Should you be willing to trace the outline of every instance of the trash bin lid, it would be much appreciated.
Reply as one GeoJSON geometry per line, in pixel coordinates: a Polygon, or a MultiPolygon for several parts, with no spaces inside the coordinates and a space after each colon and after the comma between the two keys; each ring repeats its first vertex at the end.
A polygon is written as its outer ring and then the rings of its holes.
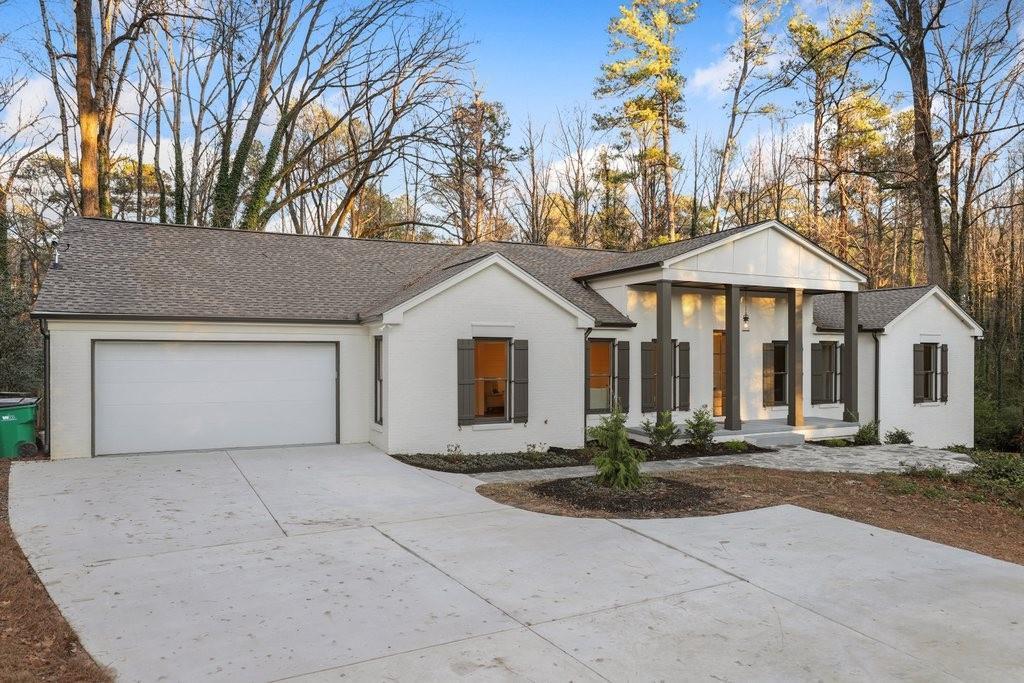
{"type": "Polygon", "coordinates": [[[0,396],[0,409],[20,406],[33,405],[37,403],[38,399],[34,397],[16,396],[0,396]]]}

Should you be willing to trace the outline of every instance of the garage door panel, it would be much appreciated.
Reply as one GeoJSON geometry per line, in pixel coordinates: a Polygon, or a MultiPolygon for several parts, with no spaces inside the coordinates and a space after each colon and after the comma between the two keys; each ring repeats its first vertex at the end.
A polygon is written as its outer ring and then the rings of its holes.
{"type": "Polygon", "coordinates": [[[337,347],[330,343],[198,342],[96,342],[94,362],[94,398],[95,452],[101,454],[188,450],[334,442],[337,438],[337,347]]]}
{"type": "Polygon", "coordinates": [[[250,403],[262,403],[267,395],[283,402],[307,400],[322,388],[321,380],[296,379],[276,380],[258,380],[207,382],[110,382],[104,384],[103,389],[109,396],[105,405],[164,405],[180,403],[190,405],[223,403],[227,402],[250,403]]]}

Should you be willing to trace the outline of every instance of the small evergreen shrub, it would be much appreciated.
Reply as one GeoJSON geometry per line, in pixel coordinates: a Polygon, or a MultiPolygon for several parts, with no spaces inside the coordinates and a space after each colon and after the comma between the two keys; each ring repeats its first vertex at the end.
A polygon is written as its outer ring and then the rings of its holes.
{"type": "Polygon", "coordinates": [[[641,423],[641,427],[648,439],[650,444],[653,448],[660,449],[669,447],[677,440],[682,437],[682,433],[678,427],[674,422],[669,411],[663,411],[658,414],[656,422],[652,423],[648,418],[641,423]]]}
{"type": "Polygon", "coordinates": [[[684,436],[692,446],[701,451],[708,452],[712,449],[714,441],[713,437],[717,427],[711,412],[706,405],[693,413],[691,417],[685,421],[684,436]]]}
{"type": "Polygon", "coordinates": [[[859,446],[868,445],[880,445],[879,434],[879,422],[875,420],[863,425],[859,428],[854,438],[854,444],[859,446]]]}
{"type": "Polygon", "coordinates": [[[886,432],[885,437],[885,444],[890,445],[908,445],[913,443],[912,438],[912,434],[906,430],[899,428],[894,428],[886,432]]]}
{"type": "Polygon", "coordinates": [[[744,453],[748,451],[748,444],[742,440],[732,440],[724,442],[722,445],[732,453],[744,453]]]}
{"type": "Polygon", "coordinates": [[[600,484],[620,490],[636,489],[642,486],[644,479],[639,469],[639,465],[644,459],[644,452],[631,445],[625,426],[626,417],[616,404],[611,413],[602,418],[599,425],[589,430],[589,436],[597,442],[599,450],[592,463],[597,467],[597,480],[600,484]]]}

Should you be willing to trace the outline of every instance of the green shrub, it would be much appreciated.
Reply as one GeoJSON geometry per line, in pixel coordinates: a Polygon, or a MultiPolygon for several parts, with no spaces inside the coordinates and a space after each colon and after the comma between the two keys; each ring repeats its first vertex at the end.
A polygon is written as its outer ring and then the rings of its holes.
{"type": "Polygon", "coordinates": [[[742,440],[731,440],[723,443],[724,448],[732,453],[744,453],[748,451],[748,444],[742,440]]]}
{"type": "Polygon", "coordinates": [[[1014,453],[986,451],[976,451],[971,456],[977,466],[963,475],[964,479],[1005,503],[1020,508],[1024,508],[1024,456],[1014,453]]]}
{"type": "Polygon", "coordinates": [[[879,445],[879,422],[875,420],[861,426],[854,437],[854,444],[859,446],[866,445],[879,445]]]}
{"type": "Polygon", "coordinates": [[[900,428],[894,428],[886,432],[885,437],[885,444],[892,445],[908,445],[913,443],[912,438],[912,433],[900,428]]]}
{"type": "Polygon", "coordinates": [[[682,436],[682,433],[672,419],[671,412],[667,411],[663,411],[658,414],[656,422],[652,423],[648,418],[641,423],[641,427],[648,439],[651,446],[657,449],[665,448],[669,447],[682,436]]]}
{"type": "Polygon", "coordinates": [[[953,444],[946,446],[944,450],[960,454],[971,455],[975,449],[967,446],[964,444],[953,444]]]}
{"type": "Polygon", "coordinates": [[[1001,408],[994,400],[984,396],[977,396],[975,404],[975,446],[980,450],[1015,451],[1019,452],[1022,447],[1022,438],[1024,438],[1024,412],[1019,404],[1004,403],[1001,408]]]}
{"type": "Polygon", "coordinates": [[[635,489],[643,484],[643,477],[638,466],[644,459],[644,453],[630,443],[625,425],[626,416],[616,405],[610,414],[602,418],[599,425],[590,429],[588,435],[598,443],[599,451],[593,462],[597,469],[597,481],[603,485],[622,490],[635,489]]]}
{"type": "Polygon", "coordinates": [[[699,451],[710,452],[714,442],[714,436],[717,426],[710,410],[706,405],[695,411],[691,417],[685,421],[683,434],[689,443],[699,451]]]}
{"type": "Polygon", "coordinates": [[[813,442],[814,443],[822,445],[829,447],[846,447],[852,445],[848,440],[841,438],[830,438],[819,441],[813,442]]]}

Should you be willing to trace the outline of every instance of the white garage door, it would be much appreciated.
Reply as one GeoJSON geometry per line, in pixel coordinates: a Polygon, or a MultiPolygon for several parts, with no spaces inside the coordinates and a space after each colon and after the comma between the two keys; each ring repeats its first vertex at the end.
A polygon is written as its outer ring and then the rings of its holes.
{"type": "Polygon", "coordinates": [[[297,444],[334,443],[337,438],[337,346],[332,343],[97,341],[94,348],[94,446],[96,455],[297,444]]]}

